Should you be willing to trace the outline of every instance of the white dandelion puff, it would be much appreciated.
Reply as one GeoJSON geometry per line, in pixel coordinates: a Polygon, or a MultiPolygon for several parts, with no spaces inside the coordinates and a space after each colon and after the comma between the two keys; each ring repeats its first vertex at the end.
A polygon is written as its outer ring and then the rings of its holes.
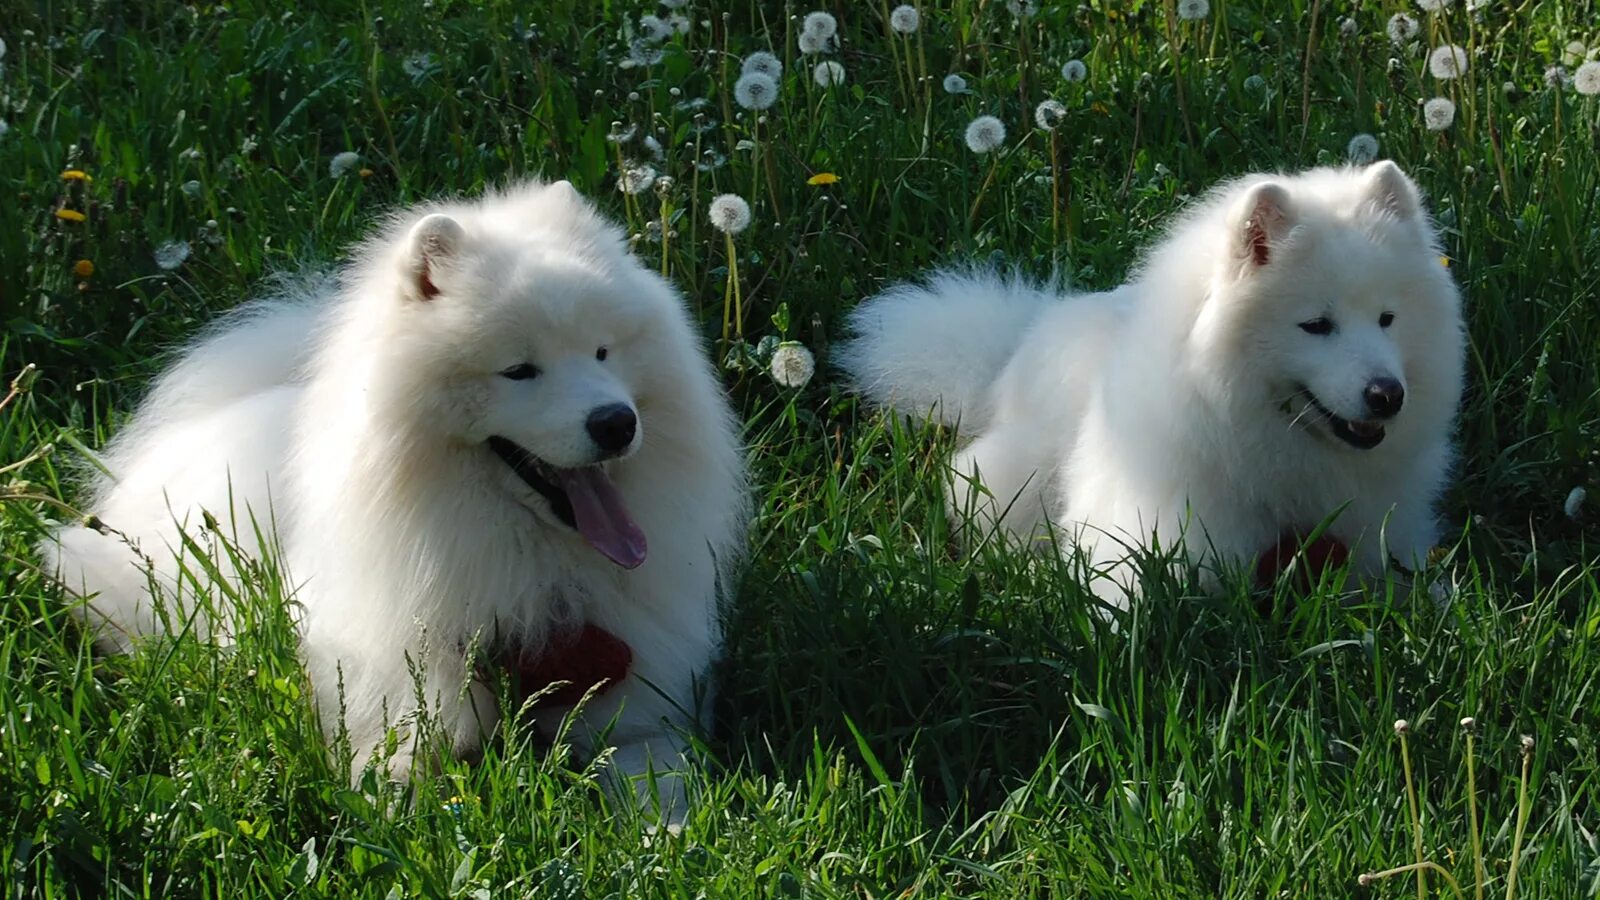
{"type": "Polygon", "coordinates": [[[642,38],[647,42],[658,43],[666,40],[672,33],[670,26],[662,19],[655,15],[643,15],[639,21],[639,30],[642,38]]]}
{"type": "Polygon", "coordinates": [[[1574,486],[1567,495],[1563,504],[1563,512],[1569,519],[1577,519],[1586,500],[1587,494],[1586,489],[1581,486],[1574,486]]]}
{"type": "Polygon", "coordinates": [[[1456,105],[1446,97],[1435,97],[1426,101],[1423,107],[1424,126],[1431,131],[1442,131],[1448,129],[1453,123],[1456,111],[1456,105]]]}
{"type": "Polygon", "coordinates": [[[1036,14],[1038,10],[1038,3],[1034,0],[1007,0],[1006,7],[1016,18],[1025,19],[1030,18],[1036,14]]]}
{"type": "Polygon", "coordinates": [[[1574,66],[1584,61],[1588,49],[1582,41],[1574,40],[1564,45],[1562,62],[1568,66],[1574,66]]]}
{"type": "Polygon", "coordinates": [[[1364,165],[1376,160],[1379,150],[1379,143],[1373,135],[1366,133],[1360,133],[1353,136],[1347,144],[1347,157],[1350,162],[1357,165],[1364,165]]]}
{"type": "Polygon", "coordinates": [[[772,78],[759,72],[751,72],[741,76],[735,84],[734,93],[736,101],[740,107],[749,110],[764,110],[769,108],[775,103],[778,92],[777,82],[772,78]]]}
{"type": "Polygon", "coordinates": [[[835,61],[827,60],[817,64],[813,71],[813,79],[819,87],[828,88],[839,86],[845,83],[846,73],[843,65],[835,61]]]}
{"type": "Polygon", "coordinates": [[[1053,99],[1046,99],[1037,105],[1034,114],[1034,120],[1039,129],[1052,131],[1060,124],[1067,114],[1067,109],[1063,104],[1053,99]]]}
{"type": "Polygon", "coordinates": [[[775,81],[781,78],[783,70],[782,62],[772,53],[765,51],[756,51],[745,57],[741,65],[741,74],[759,73],[775,81]]]}
{"type": "Polygon", "coordinates": [[[812,34],[825,39],[834,37],[837,32],[837,19],[831,14],[821,10],[808,13],[804,18],[802,28],[803,33],[812,34]]]}
{"type": "Polygon", "coordinates": [[[1389,19],[1386,28],[1389,38],[1394,45],[1402,45],[1416,38],[1420,31],[1420,23],[1413,17],[1404,13],[1397,13],[1389,19]]]}
{"type": "Polygon", "coordinates": [[[889,17],[890,28],[901,34],[911,34],[917,31],[920,25],[920,14],[915,7],[908,5],[900,5],[892,10],[889,17]]]}
{"type": "Polygon", "coordinates": [[[332,157],[329,164],[330,177],[339,178],[355,173],[359,168],[361,161],[361,157],[358,153],[351,151],[344,151],[332,157]]]}
{"type": "Polygon", "coordinates": [[[966,144],[973,152],[981,154],[989,153],[1001,147],[1006,138],[1006,129],[1001,120],[991,115],[982,115],[972,120],[967,127],[965,133],[966,144]]]}
{"type": "Polygon", "coordinates": [[[1429,55],[1429,70],[1435,78],[1443,80],[1461,77],[1467,71],[1468,57],[1464,49],[1457,45],[1445,44],[1434,49],[1429,55]]]}
{"type": "Polygon", "coordinates": [[[751,210],[748,202],[738,195],[729,193],[720,195],[713,199],[708,208],[708,218],[713,227],[722,232],[730,234],[739,234],[751,225],[751,210]]]}
{"type": "Polygon", "coordinates": [[[418,51],[409,55],[402,64],[403,70],[416,81],[434,73],[439,67],[433,54],[425,51],[418,51]]]}
{"type": "Polygon", "coordinates": [[[965,93],[968,89],[968,85],[966,79],[959,74],[952,73],[947,75],[943,80],[943,88],[946,93],[954,95],[965,93]]]}
{"type": "Polygon", "coordinates": [[[671,10],[679,10],[687,6],[689,0],[659,0],[660,4],[664,7],[671,10]]]}
{"type": "Polygon", "coordinates": [[[675,34],[684,35],[690,32],[692,25],[691,20],[683,15],[674,13],[667,18],[667,24],[670,30],[675,34]]]}
{"type": "Polygon", "coordinates": [[[1547,87],[1559,91],[1571,83],[1571,76],[1566,66],[1556,64],[1547,67],[1543,76],[1543,80],[1547,87]]]}
{"type": "Polygon", "coordinates": [[[1416,0],[1417,6],[1424,11],[1431,13],[1441,12],[1452,4],[1454,0],[1416,0]]]}
{"type": "Polygon", "coordinates": [[[833,38],[829,36],[821,35],[806,31],[802,31],[797,38],[798,49],[802,55],[815,55],[830,52],[833,38]]]}
{"type": "Polygon", "coordinates": [[[630,195],[637,195],[646,191],[655,183],[657,176],[656,170],[647,164],[639,163],[631,163],[623,166],[619,174],[618,183],[618,188],[622,193],[630,195]]]}
{"type": "Polygon", "coordinates": [[[1177,13],[1180,19],[1188,21],[1193,21],[1205,18],[1210,12],[1209,0],[1180,0],[1177,4],[1177,13]]]}
{"type": "Polygon", "coordinates": [[[191,246],[187,241],[170,240],[158,246],[153,253],[154,261],[159,268],[165,271],[174,271],[183,265],[191,255],[191,246]]]}
{"type": "Polygon", "coordinates": [[[769,366],[769,373],[774,382],[783,387],[794,389],[803,388],[813,377],[815,370],[815,360],[810,350],[797,341],[786,341],[779,344],[774,350],[769,366]]]}
{"type": "Polygon", "coordinates": [[[1580,94],[1588,96],[1600,94],[1600,61],[1588,61],[1577,68],[1572,77],[1572,83],[1575,90],[1580,94]]]}
{"type": "Polygon", "coordinates": [[[1355,18],[1346,16],[1340,19],[1338,23],[1338,27],[1341,38],[1348,40],[1356,35],[1358,31],[1358,24],[1355,18]]]}
{"type": "Polygon", "coordinates": [[[1061,72],[1063,78],[1069,82],[1081,82],[1087,78],[1087,65],[1079,59],[1071,59],[1062,65],[1061,72]]]}

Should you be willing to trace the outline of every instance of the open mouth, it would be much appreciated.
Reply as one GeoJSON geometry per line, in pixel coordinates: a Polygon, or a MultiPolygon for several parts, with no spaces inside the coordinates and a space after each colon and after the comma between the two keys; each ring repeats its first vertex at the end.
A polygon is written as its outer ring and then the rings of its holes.
{"type": "Polygon", "coordinates": [[[1377,421],[1345,419],[1335,414],[1319,401],[1317,397],[1308,389],[1302,387],[1302,393],[1309,403],[1327,422],[1333,435],[1353,447],[1363,450],[1371,449],[1377,446],[1384,440],[1386,433],[1384,425],[1377,421]]]}
{"type": "Polygon", "coordinates": [[[647,555],[647,543],[644,533],[632,518],[619,491],[599,464],[568,469],[552,466],[515,442],[501,436],[491,436],[487,442],[489,447],[524,482],[546,500],[557,519],[576,530],[586,543],[618,565],[631,570],[643,563],[647,555]]]}

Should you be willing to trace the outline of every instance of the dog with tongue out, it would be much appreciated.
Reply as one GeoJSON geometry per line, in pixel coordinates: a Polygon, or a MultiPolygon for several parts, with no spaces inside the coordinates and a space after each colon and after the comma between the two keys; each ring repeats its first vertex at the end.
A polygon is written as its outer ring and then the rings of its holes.
{"type": "MultiPolygon", "coordinates": [[[[312,280],[247,308],[206,333],[161,377],[131,423],[105,451],[110,474],[88,486],[87,504],[102,527],[63,526],[40,550],[66,587],[90,600],[77,608],[104,648],[123,651],[193,615],[194,564],[161,549],[211,546],[199,523],[211,521],[251,559],[273,540],[298,606],[303,654],[328,732],[347,729],[359,771],[370,762],[400,777],[435,750],[469,755],[498,728],[502,689],[545,730],[578,709],[574,738],[593,752],[602,733],[614,747],[611,785],[671,822],[685,813],[684,735],[710,697],[705,679],[720,644],[718,600],[742,555],[747,509],[746,475],[736,422],[682,299],[665,281],[628,255],[623,233],[564,183],[519,185],[471,202],[439,203],[401,214],[357,251],[337,282],[312,280]]],[[[243,583],[249,575],[218,554],[215,577],[243,583]]],[[[218,640],[232,639],[227,616],[195,626],[218,640]]]]}

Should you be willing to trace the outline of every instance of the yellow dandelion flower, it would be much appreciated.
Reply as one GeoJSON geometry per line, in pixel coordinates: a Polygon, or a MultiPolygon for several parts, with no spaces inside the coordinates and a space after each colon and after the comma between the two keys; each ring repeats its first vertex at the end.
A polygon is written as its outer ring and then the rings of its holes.
{"type": "Polygon", "coordinates": [[[829,172],[820,172],[807,179],[807,184],[813,186],[817,186],[833,184],[840,180],[836,174],[829,172]]]}
{"type": "Polygon", "coordinates": [[[1102,115],[1109,115],[1109,108],[1103,101],[1095,101],[1090,105],[1093,111],[1102,115]]]}
{"type": "Polygon", "coordinates": [[[60,177],[65,181],[79,181],[89,183],[93,183],[93,177],[81,170],[75,169],[63,171],[60,177]]]}
{"type": "Polygon", "coordinates": [[[63,208],[56,210],[55,214],[58,219],[69,222],[80,223],[86,221],[86,216],[81,212],[71,209],[63,208]]]}
{"type": "Polygon", "coordinates": [[[1448,268],[1450,267],[1450,260],[1448,256],[1441,256],[1439,259],[1441,266],[1448,268]]]}
{"type": "Polygon", "coordinates": [[[87,279],[93,276],[95,269],[94,263],[90,260],[86,258],[77,261],[73,267],[73,271],[76,276],[81,279],[87,279]]]}
{"type": "Polygon", "coordinates": [[[360,178],[365,179],[370,177],[374,174],[374,170],[363,166],[358,173],[360,178]]]}

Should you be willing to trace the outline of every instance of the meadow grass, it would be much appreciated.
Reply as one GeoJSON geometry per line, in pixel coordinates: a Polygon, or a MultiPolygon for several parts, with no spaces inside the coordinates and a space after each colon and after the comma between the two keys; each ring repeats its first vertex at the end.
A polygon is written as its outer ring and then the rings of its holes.
{"type": "Polygon", "coordinates": [[[0,7],[0,373],[21,377],[0,413],[0,823],[0,876],[12,896],[1344,897],[1421,894],[1413,872],[1363,884],[1357,876],[1428,859],[1476,894],[1478,842],[1486,895],[1551,898],[1600,893],[1600,575],[1593,507],[1564,511],[1571,489],[1595,484],[1600,453],[1600,97],[1581,95],[1546,68],[1576,68],[1600,34],[1595,2],[1465,3],[1433,15],[1400,3],[1216,0],[1197,21],[1160,2],[1025,3],[924,1],[915,33],[892,32],[887,4],[833,2],[844,82],[823,87],[798,49],[804,6],[693,0],[684,9],[571,0],[186,4],[26,3],[0,7]],[[279,271],[330,264],[389,207],[528,174],[569,178],[637,233],[636,251],[680,286],[714,339],[736,271],[745,341],[718,350],[746,428],[758,491],[749,567],[731,602],[716,719],[701,736],[700,800],[677,839],[649,838],[644,818],[605,802],[592,762],[520,732],[405,788],[348,783],[310,713],[282,584],[267,565],[241,593],[238,640],[221,650],[186,634],[129,657],[96,657],[31,551],[50,522],[70,520],[86,452],[114,432],[169,349],[279,271]],[[889,281],[953,258],[986,260],[1095,289],[1119,283],[1165,218],[1220,177],[1343,161],[1358,132],[1416,176],[1445,232],[1449,265],[1465,291],[1472,341],[1449,538],[1417,588],[1201,593],[1184,580],[1153,573],[1137,611],[1108,630],[1072,563],[1029,558],[991,542],[954,553],[938,490],[950,437],[875,416],[842,391],[826,360],[846,310],[889,281]],[[784,60],[776,104],[758,116],[734,102],[741,58],[760,49],[784,60]],[[774,339],[800,341],[820,360],[809,384],[783,388],[761,371],[774,339]],[[730,242],[710,226],[710,199],[725,192],[750,201],[754,223],[730,242]],[[1009,133],[994,153],[974,154],[963,133],[978,114],[997,115],[1009,133]],[[1426,57],[1444,42],[1467,48],[1463,77],[1435,79],[1426,57]],[[677,12],[689,30],[652,41],[639,17],[677,12]],[[1456,106],[1449,128],[1428,130],[1421,104],[1439,96],[1456,106]],[[1401,11],[1418,19],[1418,36],[1394,45],[1385,24],[1401,11]],[[1034,106],[1049,97],[1065,108],[1054,131],[1035,128],[1034,106]]]}

